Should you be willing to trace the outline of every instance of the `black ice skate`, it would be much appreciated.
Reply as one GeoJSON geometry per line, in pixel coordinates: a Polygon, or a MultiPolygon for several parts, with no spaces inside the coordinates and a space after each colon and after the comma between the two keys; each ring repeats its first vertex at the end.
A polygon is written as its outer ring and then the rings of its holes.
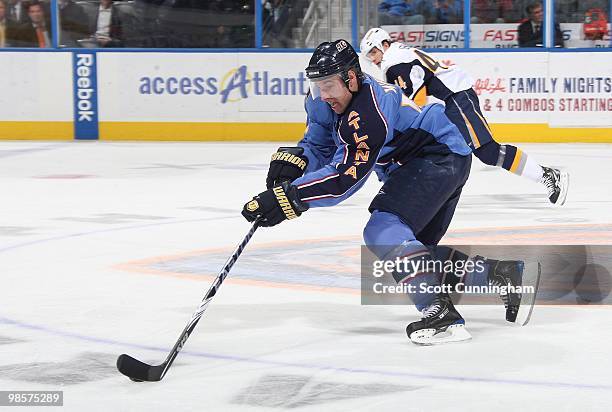
{"type": "Polygon", "coordinates": [[[529,322],[536,298],[539,282],[541,269],[539,263],[532,263],[526,264],[522,261],[501,261],[476,257],[484,260],[490,267],[488,278],[489,284],[495,286],[506,286],[508,290],[504,293],[500,292],[500,296],[506,308],[506,320],[513,323],[523,326],[529,322]],[[510,288],[521,289],[521,292],[512,289],[510,288]],[[525,293],[521,293],[523,289],[527,289],[525,293]]]}
{"type": "Polygon", "coordinates": [[[569,181],[569,175],[567,172],[552,168],[542,166],[544,173],[540,181],[542,183],[546,186],[550,202],[556,205],[560,206],[564,204],[567,196],[569,181]]]}
{"type": "Polygon", "coordinates": [[[413,343],[420,345],[431,345],[469,340],[471,336],[465,328],[465,321],[454,307],[449,297],[445,295],[440,295],[432,304],[422,311],[423,317],[421,320],[411,323],[407,326],[406,331],[409,338],[413,343]]]}

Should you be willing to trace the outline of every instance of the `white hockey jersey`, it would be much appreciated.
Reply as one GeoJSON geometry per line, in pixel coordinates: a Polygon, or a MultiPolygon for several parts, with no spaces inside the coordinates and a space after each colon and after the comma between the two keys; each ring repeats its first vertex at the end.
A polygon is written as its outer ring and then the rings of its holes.
{"type": "Polygon", "coordinates": [[[381,70],[387,82],[396,84],[401,87],[405,95],[413,99],[420,89],[425,86],[428,94],[444,101],[453,94],[473,87],[474,81],[469,75],[456,65],[446,66],[442,65],[434,58],[421,50],[399,43],[392,43],[385,52],[381,64],[381,70]]]}

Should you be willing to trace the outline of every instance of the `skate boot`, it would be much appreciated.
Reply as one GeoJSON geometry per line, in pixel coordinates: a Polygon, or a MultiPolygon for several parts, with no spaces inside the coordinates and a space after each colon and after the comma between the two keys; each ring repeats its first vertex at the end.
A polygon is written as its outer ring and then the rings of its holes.
{"type": "Polygon", "coordinates": [[[471,336],[465,328],[465,321],[453,306],[449,296],[445,295],[439,295],[434,302],[422,311],[423,317],[421,320],[411,323],[407,326],[406,331],[409,338],[413,343],[420,345],[432,345],[469,340],[471,336]]]}
{"type": "Polygon", "coordinates": [[[540,181],[540,182],[546,186],[550,202],[553,204],[560,206],[564,204],[566,199],[569,182],[569,174],[566,172],[558,169],[542,166],[544,173],[540,181]]]}
{"type": "Polygon", "coordinates": [[[509,290],[500,291],[500,296],[506,309],[506,320],[522,326],[529,322],[535,302],[541,271],[539,263],[531,263],[526,265],[523,261],[502,261],[491,259],[485,259],[478,256],[474,259],[482,259],[489,267],[488,280],[490,285],[497,286],[504,286],[509,290]]]}

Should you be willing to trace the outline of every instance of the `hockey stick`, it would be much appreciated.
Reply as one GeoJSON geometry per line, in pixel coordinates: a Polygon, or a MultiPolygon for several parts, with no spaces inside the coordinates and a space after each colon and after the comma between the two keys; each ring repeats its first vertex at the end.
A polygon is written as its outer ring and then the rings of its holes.
{"type": "Polygon", "coordinates": [[[259,222],[257,219],[242,241],[236,248],[231,256],[226,262],[223,268],[210,287],[204,297],[199,306],[184,329],[171,351],[163,363],[159,365],[149,365],[134,358],[126,354],[120,355],[117,360],[117,367],[120,372],[135,382],[150,381],[160,381],[165,375],[199,321],[209,303],[215,295],[234,264],[243,251],[258,227],[259,222]]]}

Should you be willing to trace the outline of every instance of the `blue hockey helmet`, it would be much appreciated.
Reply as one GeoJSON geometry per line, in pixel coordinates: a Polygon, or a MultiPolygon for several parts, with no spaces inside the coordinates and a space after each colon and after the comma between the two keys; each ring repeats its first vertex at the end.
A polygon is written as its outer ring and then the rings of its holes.
{"type": "Polygon", "coordinates": [[[306,70],[306,75],[309,80],[315,80],[331,76],[338,73],[347,86],[349,80],[348,71],[352,69],[360,80],[363,76],[359,62],[359,56],[348,41],[341,39],[331,42],[323,42],[316,48],[312,55],[306,70]]]}

